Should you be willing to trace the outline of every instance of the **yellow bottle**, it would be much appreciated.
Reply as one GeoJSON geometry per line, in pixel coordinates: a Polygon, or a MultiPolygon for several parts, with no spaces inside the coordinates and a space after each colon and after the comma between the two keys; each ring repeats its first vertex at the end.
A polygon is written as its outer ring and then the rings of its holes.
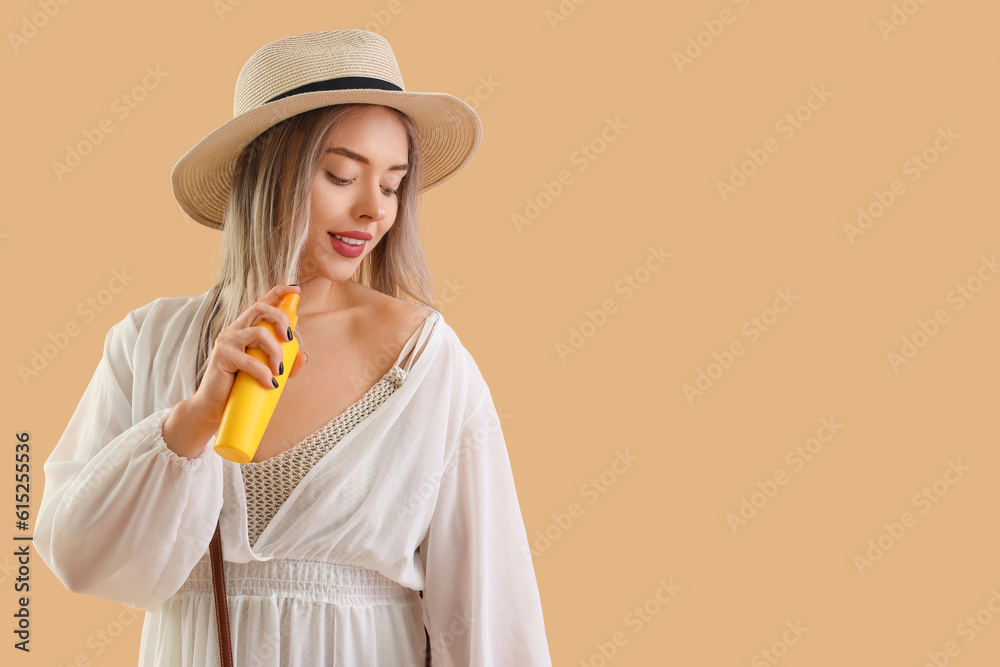
{"type": "MultiPolygon", "coordinates": [[[[222,458],[239,463],[249,463],[254,456],[288,379],[288,375],[299,350],[299,339],[294,335],[297,321],[296,311],[300,295],[295,292],[284,295],[279,308],[289,314],[293,337],[292,341],[284,342],[277,336],[272,322],[263,321],[254,326],[264,326],[279,343],[283,350],[284,374],[278,377],[278,387],[264,387],[256,377],[238,371],[217,433],[214,449],[222,458]]],[[[268,366],[268,358],[264,351],[257,347],[250,347],[246,352],[268,366]]]]}

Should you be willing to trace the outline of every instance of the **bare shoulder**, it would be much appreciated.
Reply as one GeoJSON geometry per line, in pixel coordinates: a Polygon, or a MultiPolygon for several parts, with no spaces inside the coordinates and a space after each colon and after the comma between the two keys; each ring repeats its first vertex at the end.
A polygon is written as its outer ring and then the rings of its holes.
{"type": "Polygon", "coordinates": [[[370,288],[364,290],[375,321],[380,322],[386,332],[402,332],[409,333],[413,331],[431,314],[432,310],[419,304],[391,296],[370,288]]]}
{"type": "Polygon", "coordinates": [[[411,333],[431,314],[431,310],[418,304],[392,297],[387,297],[388,301],[387,306],[388,313],[385,320],[392,323],[392,329],[407,334],[411,333]]]}

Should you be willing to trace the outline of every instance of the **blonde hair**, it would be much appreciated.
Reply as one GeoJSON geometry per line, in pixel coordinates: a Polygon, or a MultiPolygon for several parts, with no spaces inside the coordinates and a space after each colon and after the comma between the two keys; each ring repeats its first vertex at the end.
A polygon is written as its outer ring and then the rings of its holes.
{"type": "MultiPolygon", "coordinates": [[[[276,285],[297,283],[301,271],[311,269],[312,258],[301,258],[308,234],[312,180],[332,131],[352,112],[372,104],[341,104],[308,111],[284,120],[256,137],[238,156],[224,220],[221,259],[211,307],[202,325],[196,360],[196,388],[200,385],[208,355],[209,341],[215,341],[220,332],[276,285]]],[[[352,279],[379,292],[401,299],[409,298],[434,309],[430,269],[419,236],[417,203],[421,163],[416,127],[404,113],[386,106],[404,125],[408,138],[408,170],[398,189],[399,206],[395,222],[376,246],[366,255],[352,279]]]]}

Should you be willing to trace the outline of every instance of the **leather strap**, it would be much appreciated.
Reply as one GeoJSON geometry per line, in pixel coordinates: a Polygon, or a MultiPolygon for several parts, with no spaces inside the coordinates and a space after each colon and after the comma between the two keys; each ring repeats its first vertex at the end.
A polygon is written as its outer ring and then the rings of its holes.
{"type": "Polygon", "coordinates": [[[210,553],[217,620],[219,632],[220,653],[222,661],[222,667],[233,667],[233,663],[227,600],[221,548],[221,538],[220,523],[218,523],[210,545],[210,553]]]}
{"type": "MultiPolygon", "coordinates": [[[[425,625],[426,652],[426,658],[425,667],[432,667],[431,653],[431,649],[428,631],[425,625]]],[[[420,597],[423,598],[423,589],[419,593],[420,597]]]]}

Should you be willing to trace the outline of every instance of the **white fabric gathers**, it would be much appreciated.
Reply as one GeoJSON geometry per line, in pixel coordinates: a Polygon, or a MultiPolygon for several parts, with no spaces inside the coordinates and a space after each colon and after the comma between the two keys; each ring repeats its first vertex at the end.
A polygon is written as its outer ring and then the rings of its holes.
{"type": "MultiPolygon", "coordinates": [[[[249,543],[254,546],[262,533],[277,512],[312,467],[347,433],[376,409],[405,379],[405,371],[401,368],[398,360],[385,376],[365,393],[360,399],[331,421],[286,451],[259,462],[250,462],[240,466],[245,494],[247,499],[249,543]]],[[[433,315],[426,319],[407,345],[424,330],[433,315]]]]}
{"type": "Polygon", "coordinates": [[[506,446],[489,389],[471,355],[438,311],[430,310],[390,371],[356,403],[281,456],[297,462],[283,469],[285,491],[277,508],[261,509],[253,475],[213,452],[214,436],[197,458],[180,457],[165,445],[161,426],[176,404],[194,393],[195,357],[200,325],[210,304],[211,291],[195,297],[162,297],[129,313],[108,332],[100,362],[65,431],[44,466],[45,483],[33,541],[40,556],[68,589],[146,609],[138,665],[202,666],[220,664],[208,546],[219,521],[235,663],[241,666],[302,665],[424,667],[428,630],[434,667],[551,666],[540,599],[506,446]]]}

